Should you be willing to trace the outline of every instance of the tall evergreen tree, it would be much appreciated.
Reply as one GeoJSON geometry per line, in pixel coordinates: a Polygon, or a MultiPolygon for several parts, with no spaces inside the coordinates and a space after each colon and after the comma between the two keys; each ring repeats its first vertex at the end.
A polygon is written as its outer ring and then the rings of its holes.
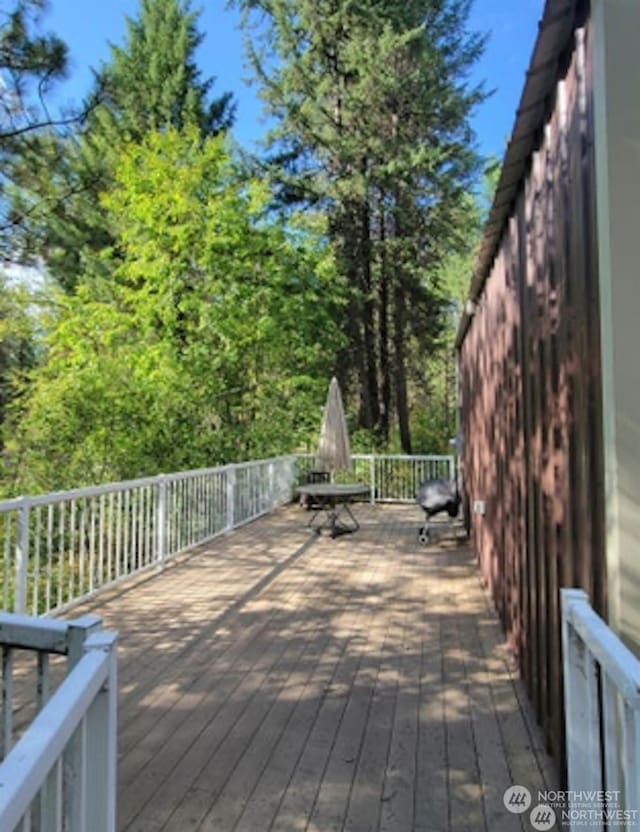
{"type": "Polygon", "coordinates": [[[209,94],[214,79],[201,80],[193,55],[202,38],[197,29],[197,13],[191,11],[189,0],[142,0],[138,17],[127,21],[127,37],[122,47],[112,46],[111,59],[97,75],[96,89],[100,91],[101,103],[93,109],[82,132],[62,139],[52,134],[39,138],[14,168],[13,177],[17,185],[13,200],[14,212],[28,218],[23,239],[23,249],[43,258],[52,274],[64,288],[71,290],[86,272],[104,272],[106,261],[100,254],[115,241],[106,213],[100,206],[99,194],[109,189],[114,180],[119,148],[129,139],[139,139],[151,131],[195,125],[204,137],[225,130],[232,122],[233,108],[230,93],[213,100],[209,94]]]}
{"type": "Polygon", "coordinates": [[[198,125],[204,135],[212,135],[232,125],[233,109],[230,92],[212,100],[208,98],[214,79],[201,80],[194,56],[204,36],[197,29],[198,13],[191,10],[189,0],[141,0],[139,15],[136,19],[127,19],[127,37],[124,47],[112,46],[111,61],[103,69],[100,76],[107,111],[112,115],[119,130],[136,139],[143,137],[147,132],[172,127],[180,129],[188,124],[198,125]]]}
{"type": "Polygon", "coordinates": [[[0,214],[0,255],[10,261],[16,254],[13,242],[13,232],[21,217],[9,212],[5,190],[10,181],[9,173],[14,160],[23,154],[36,135],[47,129],[61,129],[74,122],[78,116],[73,113],[52,113],[46,105],[47,95],[53,84],[64,77],[67,64],[67,48],[59,38],[50,33],[42,34],[40,30],[41,17],[46,6],[45,0],[20,0],[8,8],[0,7],[0,199],[2,207],[0,214]]]}
{"type": "Polygon", "coordinates": [[[438,267],[444,256],[464,244],[465,197],[480,165],[469,124],[470,113],[483,96],[482,88],[467,85],[467,72],[483,51],[483,39],[466,31],[471,0],[418,0],[403,2],[335,0],[237,0],[245,13],[249,54],[268,112],[278,120],[271,137],[271,168],[284,202],[304,200],[323,206],[329,217],[330,236],[338,259],[352,289],[349,322],[350,343],[337,369],[343,380],[355,375],[359,397],[359,426],[377,431],[383,442],[390,434],[390,409],[394,404],[403,449],[410,451],[409,386],[413,352],[437,334],[443,297],[437,284],[438,267]]]}
{"type": "Polygon", "coordinates": [[[45,6],[44,0],[23,0],[15,3],[12,9],[0,9],[0,148],[3,152],[12,147],[15,140],[25,134],[49,125],[54,122],[43,103],[43,97],[54,82],[65,75],[67,60],[67,48],[59,38],[52,34],[38,34],[37,28],[41,14],[45,6]]]}

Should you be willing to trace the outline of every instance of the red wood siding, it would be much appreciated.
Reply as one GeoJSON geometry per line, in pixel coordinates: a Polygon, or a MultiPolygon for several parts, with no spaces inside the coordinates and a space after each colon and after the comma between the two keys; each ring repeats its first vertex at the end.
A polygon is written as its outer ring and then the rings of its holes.
{"type": "Polygon", "coordinates": [[[564,747],[560,638],[559,587],[582,586],[589,594],[597,610],[606,615],[603,526],[603,474],[591,74],[589,24],[577,31],[539,138],[496,255],[460,349],[461,410],[464,441],[464,483],[470,502],[485,501],[485,515],[471,513],[471,535],[485,581],[495,602],[546,735],[549,750],[561,761],[564,747]]]}

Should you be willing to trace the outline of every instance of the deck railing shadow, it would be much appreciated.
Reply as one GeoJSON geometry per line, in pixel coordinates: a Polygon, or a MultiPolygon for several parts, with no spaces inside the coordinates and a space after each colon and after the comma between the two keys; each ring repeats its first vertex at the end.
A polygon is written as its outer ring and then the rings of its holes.
{"type": "Polygon", "coordinates": [[[361,531],[334,539],[308,531],[306,511],[294,505],[177,557],[161,571],[138,575],[85,601],[75,611],[102,615],[107,626],[120,629],[119,710],[119,830],[130,832],[139,825],[183,832],[197,827],[245,830],[296,828],[301,822],[317,829],[366,825],[383,828],[403,817],[401,828],[421,829],[429,817],[444,828],[516,828],[500,800],[514,777],[541,789],[545,783],[544,756],[516,682],[508,652],[502,649],[499,628],[480,586],[474,561],[455,535],[424,547],[416,542],[421,513],[416,506],[386,507],[358,505],[361,531]]]}
{"type": "MultiPolygon", "coordinates": [[[[412,795],[419,778],[441,779],[442,790],[415,812],[453,813],[460,822],[477,822],[480,788],[485,796],[486,811],[503,818],[502,793],[511,782],[507,764],[479,772],[475,741],[487,749],[504,743],[504,726],[515,740],[507,756],[522,757],[522,740],[531,745],[531,723],[524,720],[506,655],[492,652],[491,639],[496,639],[496,623],[478,586],[468,614],[460,610],[461,589],[438,594],[435,585],[426,599],[410,588],[432,571],[435,583],[476,581],[474,567],[467,552],[450,552],[451,564],[438,549],[417,547],[412,526],[405,523],[393,551],[386,543],[386,554],[397,558],[397,576],[379,574],[385,553],[385,542],[363,534],[355,548],[355,537],[331,540],[308,535],[305,549],[291,554],[272,581],[267,568],[257,591],[247,590],[221,622],[222,634],[218,640],[205,622],[191,624],[192,656],[209,666],[156,677],[157,686],[136,682],[122,691],[121,757],[128,762],[120,828],[124,829],[153,804],[154,818],[208,817],[215,828],[268,828],[270,812],[299,824],[306,815],[320,829],[333,818],[359,817],[404,810],[409,778],[412,795]],[[283,793],[273,790],[271,767],[281,770],[290,767],[290,784],[283,793]],[[310,771],[304,759],[325,754],[321,782],[316,768],[310,771]],[[144,716],[126,710],[135,701],[145,701],[144,716]],[[240,799],[241,783],[250,782],[252,798],[240,799]],[[363,799],[374,780],[380,788],[374,799],[363,799]],[[347,581],[351,565],[361,575],[356,581],[347,581]],[[259,805],[265,827],[254,826],[259,805]],[[178,748],[166,742],[167,733],[175,737],[178,748]],[[400,734],[412,750],[400,749],[400,734]],[[164,771],[166,790],[157,788],[164,771]],[[167,691],[174,705],[167,710],[167,691]],[[335,565],[322,566],[324,556],[335,565]]],[[[544,784],[542,774],[526,771],[532,786],[544,784]]],[[[144,612],[135,627],[143,626],[144,612]]]]}

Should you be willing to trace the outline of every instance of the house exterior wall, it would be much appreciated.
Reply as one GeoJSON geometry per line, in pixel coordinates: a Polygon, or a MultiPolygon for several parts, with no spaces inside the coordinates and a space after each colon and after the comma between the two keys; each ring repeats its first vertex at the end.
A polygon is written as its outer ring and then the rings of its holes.
{"type": "Polygon", "coordinates": [[[562,761],[564,748],[559,590],[563,586],[583,587],[600,614],[608,612],[604,544],[604,474],[602,428],[602,398],[595,178],[593,88],[593,27],[587,17],[574,32],[559,60],[557,86],[547,107],[525,177],[519,186],[491,268],[485,278],[459,350],[464,484],[471,507],[471,536],[484,578],[500,614],[552,753],[562,761]]]}
{"type": "Polygon", "coordinates": [[[640,339],[640,261],[638,254],[640,227],[640,53],[640,3],[636,0],[593,0],[594,40],[594,120],[597,194],[603,388],[605,481],[605,516],[609,623],[636,653],[640,655],[640,339]]]}

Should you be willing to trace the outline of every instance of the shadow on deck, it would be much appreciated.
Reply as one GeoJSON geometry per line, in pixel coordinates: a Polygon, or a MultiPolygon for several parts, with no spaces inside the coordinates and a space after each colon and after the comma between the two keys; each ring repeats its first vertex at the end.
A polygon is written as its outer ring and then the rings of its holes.
{"type": "Polygon", "coordinates": [[[77,609],[101,615],[107,628],[119,630],[119,832],[238,832],[359,830],[469,832],[530,829],[527,819],[504,810],[503,792],[511,784],[527,785],[533,793],[557,786],[496,619],[487,602],[473,558],[462,542],[448,537],[424,549],[416,543],[421,514],[415,507],[358,507],[361,531],[333,540],[310,533],[305,527],[307,516],[298,506],[279,511],[172,562],[163,572],[129,581],[77,609]]]}

